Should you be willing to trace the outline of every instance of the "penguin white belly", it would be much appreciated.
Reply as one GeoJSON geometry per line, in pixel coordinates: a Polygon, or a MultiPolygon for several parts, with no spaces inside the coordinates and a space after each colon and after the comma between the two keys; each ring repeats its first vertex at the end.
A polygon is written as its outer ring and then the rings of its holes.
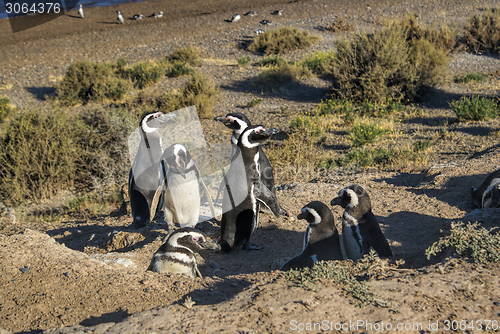
{"type": "Polygon", "coordinates": [[[196,273],[194,269],[192,264],[183,264],[176,262],[170,262],[165,256],[159,255],[155,255],[154,262],[151,268],[153,272],[162,273],[160,274],[167,273],[174,274],[178,273],[180,274],[184,274],[191,277],[196,277],[196,273]]]}
{"type": "Polygon", "coordinates": [[[358,227],[357,226],[357,220],[346,213],[345,212],[342,218],[342,224],[343,228],[342,231],[342,235],[344,246],[346,253],[348,259],[355,261],[362,257],[362,242],[358,227]],[[356,233],[360,241],[355,236],[356,233]],[[349,220],[347,221],[344,216],[349,220]]]}
{"type": "Polygon", "coordinates": [[[169,191],[172,203],[172,207],[166,209],[170,210],[173,217],[173,221],[181,225],[179,227],[193,227],[198,223],[200,210],[200,192],[198,179],[194,173],[189,173],[184,180],[182,176],[175,174],[168,179],[169,191]]]}

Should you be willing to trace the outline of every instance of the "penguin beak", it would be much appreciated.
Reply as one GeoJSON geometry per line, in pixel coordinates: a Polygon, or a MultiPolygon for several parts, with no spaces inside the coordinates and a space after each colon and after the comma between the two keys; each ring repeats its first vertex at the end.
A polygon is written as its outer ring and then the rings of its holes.
{"type": "Polygon", "coordinates": [[[200,246],[201,247],[204,249],[220,250],[221,249],[220,245],[216,242],[207,239],[207,240],[198,243],[200,246]]]}
{"type": "Polygon", "coordinates": [[[341,205],[341,201],[342,199],[341,197],[337,197],[333,199],[332,199],[330,203],[331,206],[341,205]]]}
{"type": "Polygon", "coordinates": [[[157,118],[155,115],[155,117],[159,122],[163,124],[172,119],[176,117],[176,115],[172,113],[167,114],[159,113],[160,114],[157,118]]]}
{"type": "Polygon", "coordinates": [[[261,132],[262,135],[271,136],[276,134],[279,133],[279,130],[275,128],[266,128],[265,130],[261,132]]]}
{"type": "Polygon", "coordinates": [[[302,220],[302,219],[306,219],[305,215],[303,215],[305,214],[301,212],[301,213],[297,215],[297,219],[302,220]]]}
{"type": "Polygon", "coordinates": [[[224,116],[217,116],[219,117],[215,117],[214,120],[221,122],[225,125],[227,126],[227,125],[231,123],[230,120],[229,120],[224,116]]]}

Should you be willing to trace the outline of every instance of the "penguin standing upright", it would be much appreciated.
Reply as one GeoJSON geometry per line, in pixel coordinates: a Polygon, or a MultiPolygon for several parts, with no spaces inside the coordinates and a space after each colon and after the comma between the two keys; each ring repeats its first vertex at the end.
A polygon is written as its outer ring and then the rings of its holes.
{"type": "Polygon", "coordinates": [[[500,169],[493,172],[486,178],[478,189],[473,186],[471,193],[473,200],[476,205],[481,208],[495,208],[500,207],[500,169]]]}
{"type": "Polygon", "coordinates": [[[79,17],[83,19],[84,18],[84,14],[82,5],[80,4],[79,3],[79,7],[78,11],[79,17]]]}
{"type": "Polygon", "coordinates": [[[188,150],[182,144],[173,144],[164,151],[160,160],[160,168],[161,180],[153,201],[153,208],[162,192],[165,184],[165,192],[164,207],[165,221],[170,225],[177,222],[182,227],[194,227],[198,222],[200,211],[200,185],[202,186],[213,216],[215,218],[215,211],[211,196],[205,184],[197,167],[188,150]]]}
{"type": "Polygon", "coordinates": [[[117,19],[119,24],[124,24],[124,19],[120,11],[116,11],[117,13],[117,19]]]}
{"type": "Polygon", "coordinates": [[[374,248],[380,257],[389,257],[393,255],[390,247],[386,239],[381,230],[377,220],[371,209],[371,202],[368,194],[360,185],[352,185],[340,190],[337,197],[331,200],[330,204],[333,206],[338,205],[345,209],[342,218],[342,234],[345,251],[348,258],[356,261],[364,255],[369,253],[370,248],[374,248]]]}
{"type": "MultiPolygon", "coordinates": [[[[237,113],[230,113],[225,116],[219,116],[214,118],[214,120],[220,121],[227,127],[233,130],[231,138],[232,149],[231,158],[232,159],[236,150],[236,146],[241,134],[247,127],[251,126],[251,122],[244,114],[235,112],[237,113]]],[[[275,183],[274,181],[273,170],[268,159],[259,145],[258,151],[259,153],[259,159],[258,161],[260,170],[261,180],[266,187],[276,195],[275,183]]],[[[280,215],[287,215],[287,212],[280,205],[280,215]]],[[[225,186],[221,183],[221,187],[225,186]]],[[[218,200],[218,194],[216,200],[218,200]]]]}
{"type": "Polygon", "coordinates": [[[301,213],[297,217],[297,219],[305,219],[309,224],[304,235],[303,250],[301,253],[284,264],[281,270],[286,271],[290,269],[298,269],[306,267],[312,268],[317,261],[336,260],[343,260],[339,236],[332,213],[328,207],[323,203],[319,201],[312,201],[301,209],[301,213]]]}
{"type": "Polygon", "coordinates": [[[223,213],[221,221],[221,238],[220,242],[222,250],[226,252],[243,245],[245,249],[260,249],[259,246],[249,244],[250,239],[259,222],[259,209],[261,204],[266,206],[275,216],[279,215],[280,208],[275,195],[262,181],[259,160],[259,145],[279,130],[275,129],[267,129],[261,125],[247,127],[239,138],[236,151],[224,180],[225,184],[223,202],[223,213]]]}
{"type": "Polygon", "coordinates": [[[180,273],[194,278],[197,277],[203,278],[198,269],[196,259],[194,253],[204,249],[219,249],[220,247],[215,243],[211,241],[207,241],[206,235],[200,231],[193,228],[186,227],[178,229],[170,234],[166,241],[155,253],[147,270],[159,273],[168,273],[173,274],[180,273]]]}
{"type": "Polygon", "coordinates": [[[136,155],[131,169],[129,175],[128,189],[134,227],[139,228],[143,227],[161,213],[160,210],[163,203],[163,197],[158,199],[158,205],[152,206],[153,197],[158,186],[160,175],[158,165],[163,152],[162,144],[158,129],[165,125],[169,119],[175,117],[175,113],[166,115],[161,112],[156,112],[147,114],[141,119],[139,131],[141,137],[136,155]]]}

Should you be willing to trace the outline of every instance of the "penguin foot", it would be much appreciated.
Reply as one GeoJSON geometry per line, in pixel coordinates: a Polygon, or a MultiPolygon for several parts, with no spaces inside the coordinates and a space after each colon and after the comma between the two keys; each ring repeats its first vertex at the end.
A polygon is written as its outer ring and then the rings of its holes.
{"type": "Polygon", "coordinates": [[[243,247],[244,250],[261,250],[262,248],[263,247],[257,244],[254,244],[246,243],[243,247]]]}

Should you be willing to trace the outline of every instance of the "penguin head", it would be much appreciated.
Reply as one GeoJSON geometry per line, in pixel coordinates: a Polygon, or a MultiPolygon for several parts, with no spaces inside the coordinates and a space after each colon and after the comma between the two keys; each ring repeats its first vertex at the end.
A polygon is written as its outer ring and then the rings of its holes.
{"type": "Polygon", "coordinates": [[[338,205],[345,209],[350,209],[358,206],[362,203],[362,206],[366,206],[371,210],[371,203],[368,194],[364,189],[364,188],[358,185],[351,185],[341,190],[340,190],[337,197],[331,200],[330,204],[333,206],[338,205]]]}
{"type": "Polygon", "coordinates": [[[245,115],[241,113],[236,112],[234,113],[228,113],[225,117],[223,116],[219,116],[214,118],[214,120],[222,122],[225,126],[233,130],[237,136],[238,138],[244,130],[249,126],[251,126],[251,124],[249,120],[245,115]]]}
{"type": "Polygon", "coordinates": [[[251,148],[256,147],[267,140],[271,136],[279,132],[279,130],[275,128],[266,128],[261,125],[256,125],[254,126],[250,126],[244,130],[240,137],[238,141],[238,146],[242,146],[246,148],[251,148]]]}
{"type": "Polygon", "coordinates": [[[297,217],[297,219],[305,219],[309,224],[305,232],[303,248],[304,250],[309,243],[313,243],[338,232],[337,231],[335,225],[333,216],[329,208],[323,203],[319,201],[312,201],[303,207],[300,213],[297,217]]]}
{"type": "Polygon", "coordinates": [[[187,248],[193,251],[199,251],[203,249],[219,249],[218,244],[210,240],[208,240],[206,235],[202,232],[194,228],[189,227],[185,227],[176,230],[172,232],[163,246],[168,247],[168,246],[175,247],[182,247],[187,248]]]}
{"type": "Polygon", "coordinates": [[[177,116],[171,113],[170,114],[166,114],[159,112],[149,113],[144,116],[143,117],[140,122],[140,127],[143,132],[149,134],[159,129],[167,123],[167,121],[177,116]]]}
{"type": "Polygon", "coordinates": [[[186,178],[185,172],[189,165],[192,160],[190,155],[187,149],[183,145],[179,144],[174,144],[164,150],[163,154],[161,159],[166,161],[169,167],[176,173],[180,174],[184,178],[186,178]]]}

